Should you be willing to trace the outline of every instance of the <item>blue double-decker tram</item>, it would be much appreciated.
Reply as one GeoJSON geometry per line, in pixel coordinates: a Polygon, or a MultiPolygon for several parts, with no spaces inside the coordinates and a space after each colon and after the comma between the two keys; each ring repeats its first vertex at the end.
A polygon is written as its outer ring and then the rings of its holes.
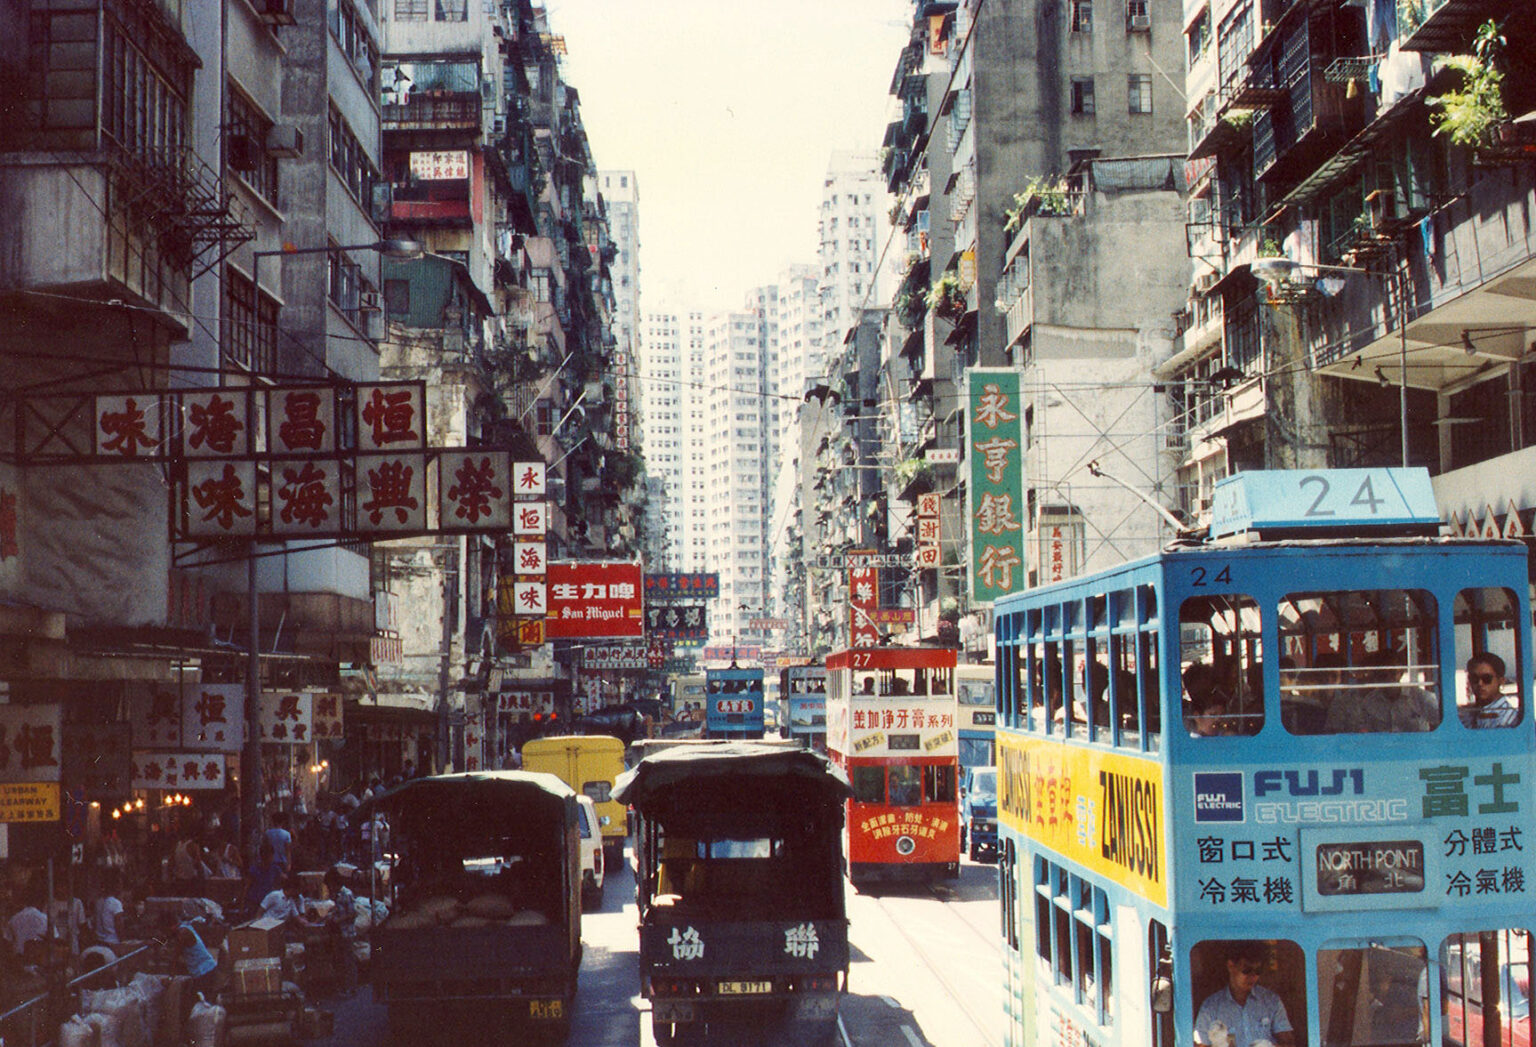
{"type": "Polygon", "coordinates": [[[747,740],[764,738],[764,670],[760,667],[741,668],[733,662],[729,668],[707,668],[705,674],[706,702],[703,738],[747,740]]]}
{"type": "Polygon", "coordinates": [[[1513,541],[1442,539],[1427,472],[1388,469],[1238,473],[1216,487],[1210,536],[1107,571],[1005,598],[996,604],[1000,871],[1010,1044],[1442,1045],[1515,1047],[1530,1044],[1530,928],[1536,903],[1532,725],[1524,706],[1531,675],[1529,578],[1525,546],[1513,541]]]}

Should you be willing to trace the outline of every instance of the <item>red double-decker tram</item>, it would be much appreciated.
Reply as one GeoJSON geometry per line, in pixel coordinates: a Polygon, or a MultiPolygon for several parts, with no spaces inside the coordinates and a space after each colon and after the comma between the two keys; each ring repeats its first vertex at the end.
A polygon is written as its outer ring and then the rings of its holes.
{"type": "Polygon", "coordinates": [[[921,647],[852,648],[827,657],[827,753],[846,774],[853,786],[846,819],[848,873],[855,887],[880,880],[952,878],[958,874],[960,848],[957,795],[958,751],[956,676],[957,652],[952,649],[921,647]]]}

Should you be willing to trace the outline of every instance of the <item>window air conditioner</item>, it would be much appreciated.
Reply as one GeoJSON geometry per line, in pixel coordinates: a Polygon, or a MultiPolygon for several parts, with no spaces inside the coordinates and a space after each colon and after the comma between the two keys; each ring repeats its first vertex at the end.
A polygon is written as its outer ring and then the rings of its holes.
{"type": "Polygon", "coordinates": [[[1132,15],[1128,16],[1128,31],[1134,32],[1143,31],[1149,31],[1151,27],[1151,20],[1150,15],[1146,14],[1140,15],[1132,15]]]}
{"type": "Polygon", "coordinates": [[[295,0],[257,0],[256,6],[263,22],[269,25],[291,25],[295,23],[294,6],[295,0]]]}
{"type": "Polygon", "coordinates": [[[296,158],[302,155],[303,147],[303,135],[298,127],[291,125],[273,125],[268,131],[266,138],[266,150],[268,155],[280,158],[296,158]]]}

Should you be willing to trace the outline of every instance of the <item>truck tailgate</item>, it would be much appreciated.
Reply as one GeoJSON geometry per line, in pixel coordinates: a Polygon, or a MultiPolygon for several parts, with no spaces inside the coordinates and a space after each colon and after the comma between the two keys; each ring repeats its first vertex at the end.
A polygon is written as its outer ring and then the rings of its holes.
{"type": "Polygon", "coordinates": [[[765,975],[847,969],[849,958],[846,919],[728,922],[669,914],[663,918],[655,918],[641,928],[640,954],[642,971],[686,977],[738,973],[765,975]]]}
{"type": "Polygon", "coordinates": [[[373,931],[370,970],[374,985],[384,987],[393,999],[503,995],[516,989],[518,994],[538,982],[556,984],[570,972],[574,960],[563,926],[525,927],[491,926],[468,928],[445,927],[393,930],[386,925],[373,931]]]}

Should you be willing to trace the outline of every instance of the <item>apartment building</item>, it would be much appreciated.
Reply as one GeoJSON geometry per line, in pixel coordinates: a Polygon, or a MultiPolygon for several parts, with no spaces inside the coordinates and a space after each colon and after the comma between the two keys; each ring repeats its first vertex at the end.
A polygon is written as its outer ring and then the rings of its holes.
{"type": "Polygon", "coordinates": [[[1234,470],[1265,467],[1413,465],[1429,467],[1447,525],[1454,534],[1529,534],[1534,501],[1524,479],[1530,473],[1533,297],[1526,288],[1536,245],[1525,219],[1533,204],[1533,141],[1520,117],[1536,106],[1536,79],[1517,51],[1536,27],[1529,5],[1482,2],[1277,4],[1237,0],[1186,3],[1191,284],[1179,352],[1164,368],[1183,436],[1180,482],[1183,508],[1197,518],[1207,510],[1212,482],[1234,470]],[[1437,59],[1460,54],[1477,76],[1492,70],[1498,79],[1482,127],[1465,130],[1445,121],[1441,101],[1459,82],[1437,59]]]}

